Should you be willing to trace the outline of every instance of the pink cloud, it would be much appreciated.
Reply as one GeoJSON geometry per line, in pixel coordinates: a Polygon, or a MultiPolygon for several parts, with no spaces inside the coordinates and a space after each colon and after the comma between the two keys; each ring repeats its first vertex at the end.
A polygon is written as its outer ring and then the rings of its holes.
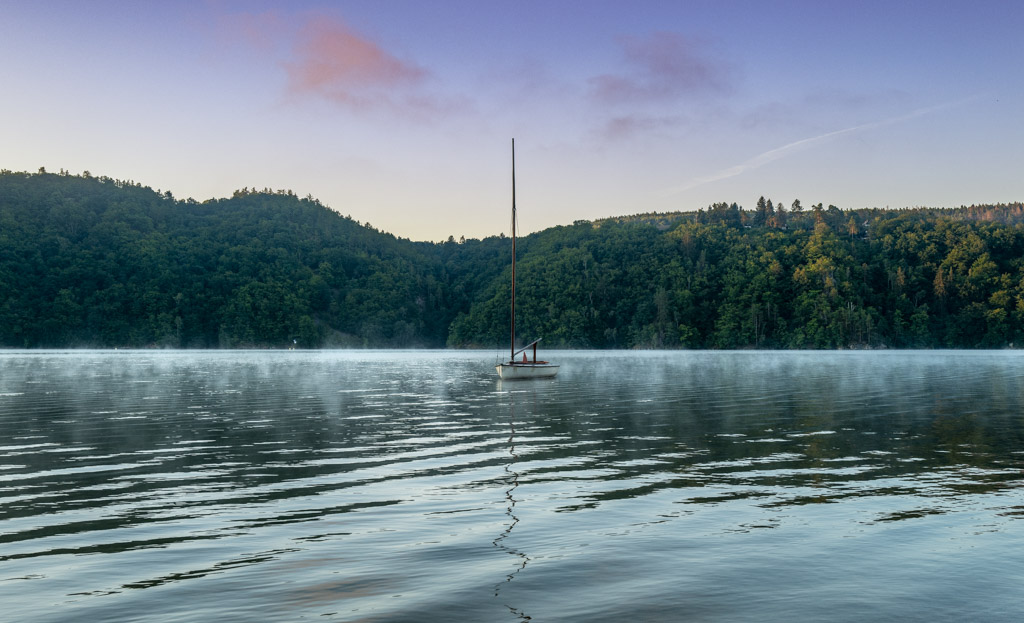
{"type": "Polygon", "coordinates": [[[592,95],[600,101],[611,103],[622,103],[672,99],[682,95],[720,91],[728,89],[728,68],[702,55],[696,43],[676,33],[658,32],[644,38],[624,37],[621,42],[624,58],[629,67],[628,73],[598,75],[591,79],[592,95]]]}
{"type": "Polygon", "coordinates": [[[286,78],[285,95],[291,98],[311,98],[325,100],[341,108],[361,113],[379,113],[422,121],[435,121],[447,115],[472,109],[472,102],[465,97],[430,90],[432,73],[414,61],[401,58],[370,37],[357,31],[338,16],[319,12],[292,13],[273,10],[261,13],[227,12],[214,16],[215,42],[233,49],[243,49],[258,63],[271,63],[277,68],[284,70],[286,78]]]}
{"type": "Polygon", "coordinates": [[[293,93],[320,96],[351,107],[362,108],[384,105],[395,105],[399,100],[413,107],[429,107],[423,96],[404,96],[407,92],[421,84],[428,75],[427,71],[414,63],[399,59],[373,41],[355,32],[339,19],[317,16],[300,29],[294,51],[293,60],[285,63],[290,89],[293,93]]]}

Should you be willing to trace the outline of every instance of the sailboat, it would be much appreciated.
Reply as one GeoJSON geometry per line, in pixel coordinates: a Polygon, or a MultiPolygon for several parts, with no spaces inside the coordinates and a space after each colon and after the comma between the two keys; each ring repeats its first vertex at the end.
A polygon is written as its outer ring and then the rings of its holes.
{"type": "Polygon", "coordinates": [[[516,292],[515,286],[516,280],[516,216],[514,138],[512,144],[512,225],[511,229],[512,249],[511,316],[510,360],[500,363],[495,367],[499,376],[502,380],[513,379],[549,378],[555,376],[559,369],[559,365],[537,359],[537,345],[542,339],[537,339],[517,350],[515,344],[516,331],[515,326],[516,316],[515,312],[516,292]]]}

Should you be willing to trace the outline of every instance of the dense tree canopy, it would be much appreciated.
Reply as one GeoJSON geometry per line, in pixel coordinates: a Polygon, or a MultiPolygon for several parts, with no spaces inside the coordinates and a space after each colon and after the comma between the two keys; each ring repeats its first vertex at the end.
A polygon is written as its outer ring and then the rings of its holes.
{"type": "MultiPolygon", "coordinates": [[[[400,239],[338,214],[310,197],[300,198],[289,191],[239,190],[231,198],[198,202],[103,176],[0,172],[0,347],[135,346],[184,347],[495,346],[508,342],[510,245],[504,236],[433,244],[400,239]]],[[[1024,344],[1024,206],[1018,204],[947,209],[849,210],[761,198],[752,211],[725,202],[697,212],[633,216],[556,227],[522,238],[519,246],[517,322],[523,337],[543,337],[549,347],[608,348],[716,348],[1003,347],[1024,344]]]]}

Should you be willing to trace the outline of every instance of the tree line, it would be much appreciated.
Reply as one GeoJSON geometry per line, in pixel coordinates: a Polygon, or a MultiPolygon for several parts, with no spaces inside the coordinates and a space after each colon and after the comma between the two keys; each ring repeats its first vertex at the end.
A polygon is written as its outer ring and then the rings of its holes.
{"type": "MultiPolygon", "coordinates": [[[[432,244],[401,239],[341,215],[311,197],[300,198],[290,191],[242,189],[229,198],[197,202],[130,182],[84,175],[0,171],[0,347],[162,347],[185,348],[286,347],[496,347],[508,342],[511,244],[504,235],[432,244]]],[[[752,210],[724,202],[693,212],[635,215],[556,227],[520,238],[517,272],[517,324],[524,338],[543,337],[548,348],[1003,348],[1024,343],[1024,204],[990,205],[949,209],[853,210],[759,199],[752,210]]]]}

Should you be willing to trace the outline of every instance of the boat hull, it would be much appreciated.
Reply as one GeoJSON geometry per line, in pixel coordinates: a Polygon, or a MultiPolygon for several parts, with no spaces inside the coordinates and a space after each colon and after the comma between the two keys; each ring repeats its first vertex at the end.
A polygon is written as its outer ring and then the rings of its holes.
{"type": "Polygon", "coordinates": [[[560,366],[556,364],[510,363],[503,363],[496,366],[499,377],[504,380],[547,378],[554,377],[557,373],[560,366]]]}

